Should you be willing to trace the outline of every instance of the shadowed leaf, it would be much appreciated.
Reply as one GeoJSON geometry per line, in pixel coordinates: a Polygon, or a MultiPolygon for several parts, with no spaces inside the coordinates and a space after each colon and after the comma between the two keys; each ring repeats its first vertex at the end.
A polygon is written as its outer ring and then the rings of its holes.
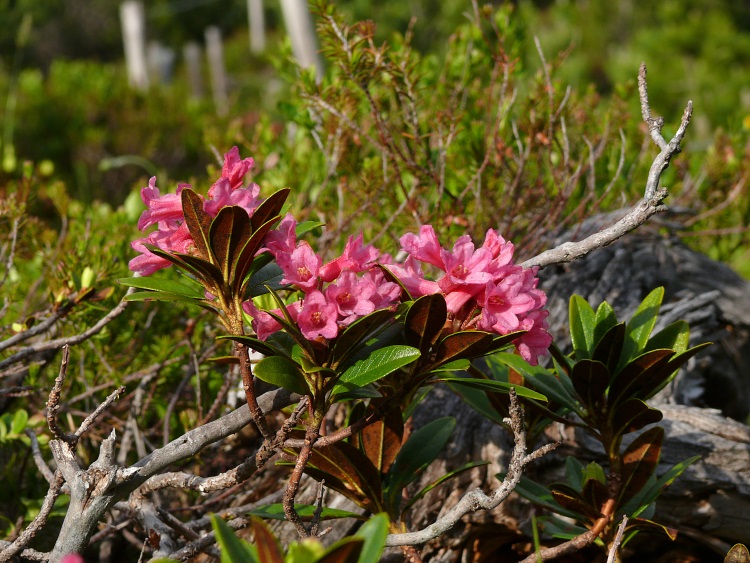
{"type": "Polygon", "coordinates": [[[356,537],[349,537],[341,540],[329,548],[315,563],[357,563],[364,544],[364,540],[356,537]]]}
{"type": "Polygon", "coordinates": [[[189,286],[176,281],[156,278],[152,277],[131,277],[117,280],[120,284],[141,289],[156,291],[164,291],[169,293],[182,295],[189,298],[204,299],[204,290],[198,286],[194,285],[189,286]]]}
{"type": "MultiPolygon", "coordinates": [[[[583,516],[592,521],[597,520],[600,516],[600,511],[587,503],[577,495],[572,494],[571,490],[562,491],[554,489],[550,485],[552,498],[561,506],[565,509],[583,516]]],[[[555,487],[560,486],[555,484],[555,487]]]]}
{"type": "Polygon", "coordinates": [[[489,461],[477,461],[475,462],[470,462],[443,475],[436,480],[426,486],[418,493],[413,497],[409,501],[403,508],[402,513],[403,514],[416,502],[419,500],[432,490],[443,483],[463,473],[476,467],[489,464],[489,461]]]}
{"type": "Polygon", "coordinates": [[[634,503],[632,514],[634,518],[641,513],[654,502],[663,489],[673,483],[675,479],[681,475],[688,467],[700,459],[702,457],[697,455],[675,465],[657,480],[643,489],[631,499],[628,505],[632,506],[634,503]]]}
{"type": "Polygon", "coordinates": [[[299,366],[283,356],[271,356],[263,359],[254,367],[253,374],[259,379],[266,382],[303,395],[311,393],[300,370],[299,366]]]}
{"type": "Polygon", "coordinates": [[[655,395],[671,382],[677,374],[677,371],[691,358],[712,343],[707,342],[698,345],[670,359],[668,363],[661,369],[656,374],[653,378],[646,379],[642,382],[636,382],[639,392],[644,399],[649,399],[655,395]]]}
{"type": "MultiPolygon", "coordinates": [[[[569,510],[561,506],[554,498],[551,492],[548,488],[533,481],[522,475],[520,482],[514,490],[514,491],[524,498],[536,505],[546,508],[560,515],[575,519],[579,518],[580,514],[572,510],[569,510]]],[[[496,475],[501,481],[505,476],[504,472],[496,475]]]]}
{"type": "Polygon", "coordinates": [[[622,455],[622,464],[623,462],[621,491],[618,501],[618,506],[622,506],[645,486],[649,478],[653,473],[658,465],[664,434],[664,429],[660,427],[654,427],[642,433],[631,443],[622,455]]]}
{"type": "Polygon", "coordinates": [[[519,385],[505,382],[487,379],[471,378],[448,376],[441,375],[434,379],[434,381],[446,382],[454,385],[465,386],[486,391],[508,393],[512,387],[518,396],[539,401],[546,402],[548,398],[535,391],[519,385]]]}
{"type": "Polygon", "coordinates": [[[605,402],[605,398],[604,394],[609,382],[609,371],[604,364],[598,361],[590,360],[580,360],[574,366],[571,375],[571,380],[576,391],[586,407],[592,415],[597,415],[602,412],[605,402]]]}
{"type": "MultiPolygon", "coordinates": [[[[282,520],[286,520],[283,504],[278,503],[256,507],[248,513],[266,519],[282,520]]],[[[365,517],[349,511],[326,507],[324,507],[320,513],[321,520],[349,518],[362,519],[365,517]]],[[[294,507],[301,520],[306,521],[311,521],[318,507],[314,505],[304,504],[295,504],[294,507]]]]}
{"type": "Polygon", "coordinates": [[[633,530],[656,530],[664,532],[673,542],[677,537],[678,531],[674,529],[650,520],[638,518],[633,518],[628,521],[628,525],[625,527],[626,532],[633,530]]]}
{"type": "MultiPolygon", "coordinates": [[[[404,430],[403,418],[400,410],[393,408],[388,411],[381,419],[363,428],[360,433],[360,447],[376,468],[383,474],[387,473],[394,461],[401,447],[404,430]]],[[[372,401],[367,415],[380,405],[383,401],[372,401]]]]}
{"type": "Polygon", "coordinates": [[[197,249],[202,258],[214,264],[214,259],[211,252],[209,232],[213,218],[204,211],[202,199],[191,188],[186,188],[182,190],[181,197],[183,213],[185,218],[185,222],[197,249]]]}
{"type": "Polygon", "coordinates": [[[284,563],[284,558],[280,550],[278,542],[276,538],[263,521],[256,517],[251,517],[251,528],[254,534],[255,544],[257,550],[260,563],[284,563]]]}
{"type": "Polygon", "coordinates": [[[656,350],[646,353],[636,358],[629,363],[615,376],[610,388],[608,395],[608,401],[610,410],[620,402],[634,395],[635,391],[639,387],[634,387],[634,383],[653,376],[665,365],[674,354],[673,350],[656,350]]]}
{"type": "Polygon", "coordinates": [[[291,357],[285,350],[270,343],[262,341],[254,337],[249,336],[231,335],[223,335],[216,338],[219,339],[228,339],[243,343],[250,348],[266,356],[282,356],[291,361],[291,357]]]}
{"type": "Polygon", "coordinates": [[[622,352],[624,341],[626,328],[624,323],[620,323],[611,327],[597,342],[596,347],[591,358],[605,365],[611,374],[615,372],[622,352]]]}
{"type": "Polygon", "coordinates": [[[608,488],[604,483],[596,479],[590,479],[585,482],[581,495],[586,503],[590,506],[602,508],[608,497],[608,488]]]}
{"type": "Polygon", "coordinates": [[[663,414],[660,410],[649,407],[644,401],[634,398],[625,401],[616,408],[613,414],[612,423],[612,427],[617,434],[621,434],[634,432],[649,424],[653,424],[662,420],[663,414]]]}
{"type": "Polygon", "coordinates": [[[210,224],[209,239],[213,255],[226,283],[230,282],[235,263],[237,248],[245,244],[252,234],[250,227],[250,221],[246,211],[239,206],[223,207],[210,224]]]}
{"type": "Polygon", "coordinates": [[[259,207],[255,209],[250,219],[253,231],[257,230],[260,226],[269,221],[269,219],[278,215],[282,208],[290,192],[290,188],[284,188],[274,193],[264,200],[259,207]]]}
{"type": "Polygon", "coordinates": [[[265,265],[259,269],[248,278],[243,292],[251,298],[268,293],[268,287],[272,288],[276,290],[282,289],[281,280],[284,275],[283,270],[274,262],[265,265]]]}
{"type": "Polygon", "coordinates": [[[248,277],[248,273],[252,270],[253,262],[257,259],[256,255],[262,246],[266,236],[273,226],[275,221],[269,221],[256,230],[241,244],[234,248],[231,256],[232,266],[230,281],[236,293],[242,296],[247,290],[247,286],[250,282],[251,277],[248,277]]]}
{"type": "Polygon", "coordinates": [[[441,340],[437,348],[437,354],[434,362],[432,363],[431,368],[437,367],[447,362],[462,359],[469,359],[483,355],[490,347],[494,338],[492,334],[480,331],[465,331],[452,334],[441,340]]]}
{"type": "Polygon", "coordinates": [[[355,321],[350,325],[339,335],[332,351],[332,365],[336,366],[346,360],[350,353],[363,341],[378,331],[385,325],[389,324],[394,315],[393,312],[387,309],[380,309],[355,321]]]}
{"type": "Polygon", "coordinates": [[[439,293],[422,296],[416,300],[407,313],[405,321],[405,336],[407,344],[416,348],[425,353],[430,350],[439,336],[447,319],[447,309],[445,298],[439,293]]]}

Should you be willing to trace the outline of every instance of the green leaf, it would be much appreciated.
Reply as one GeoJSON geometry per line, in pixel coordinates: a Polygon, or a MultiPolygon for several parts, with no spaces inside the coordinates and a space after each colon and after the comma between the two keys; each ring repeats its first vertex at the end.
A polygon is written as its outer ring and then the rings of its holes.
{"type": "Polygon", "coordinates": [[[447,318],[447,308],[445,300],[442,294],[436,293],[426,295],[417,299],[410,308],[404,321],[405,329],[405,336],[407,344],[416,348],[423,353],[429,352],[442,331],[447,318]]]}
{"type": "Polygon", "coordinates": [[[598,340],[594,351],[592,355],[593,360],[600,362],[606,366],[610,374],[614,374],[618,365],[623,349],[626,328],[624,323],[620,323],[613,326],[604,334],[598,340]]]}
{"type": "Polygon", "coordinates": [[[485,392],[465,386],[456,385],[448,383],[451,390],[455,393],[466,403],[481,415],[497,424],[503,425],[503,415],[496,410],[488,398],[485,392]]]}
{"type": "Polygon", "coordinates": [[[281,356],[286,358],[291,361],[291,355],[285,350],[279,346],[275,346],[273,342],[271,342],[271,337],[265,342],[251,336],[237,335],[221,335],[216,338],[220,340],[231,340],[243,343],[251,349],[267,356],[281,356]]]}
{"type": "Polygon", "coordinates": [[[475,467],[489,464],[489,461],[476,461],[474,462],[470,462],[451,471],[429,484],[420,491],[413,497],[411,498],[403,509],[402,514],[406,511],[416,502],[436,487],[450,479],[451,479],[475,467]]]}
{"type": "Polygon", "coordinates": [[[10,430],[11,434],[22,434],[26,427],[29,417],[28,413],[23,409],[19,409],[14,413],[12,422],[10,430]]]}
{"type": "MultiPolygon", "coordinates": [[[[563,508],[554,498],[551,492],[545,487],[534,482],[523,476],[514,491],[534,504],[566,517],[576,519],[581,518],[579,514],[570,510],[563,508]]],[[[501,480],[506,476],[502,473],[496,476],[501,480]]]]}
{"type": "Polygon", "coordinates": [[[412,433],[399,452],[390,470],[388,484],[385,495],[387,503],[390,508],[389,514],[396,514],[401,500],[401,492],[404,487],[416,479],[422,471],[434,461],[448,442],[456,424],[456,420],[451,417],[443,417],[429,423],[412,433]]]}
{"type": "Polygon", "coordinates": [[[206,308],[210,307],[209,303],[205,301],[203,295],[199,298],[195,297],[190,297],[180,294],[171,293],[163,291],[138,291],[124,296],[123,300],[130,302],[155,301],[180,302],[188,303],[198,305],[206,308]]]}
{"type": "Polygon", "coordinates": [[[627,505],[634,505],[638,508],[632,512],[632,516],[635,517],[642,513],[649,506],[655,501],[664,488],[670,485],[691,465],[700,459],[702,456],[696,455],[685,460],[675,465],[651,485],[641,490],[627,505]]]}
{"type": "Polygon", "coordinates": [[[572,456],[568,456],[566,459],[566,480],[575,490],[581,490],[583,486],[583,478],[584,474],[587,470],[584,467],[582,463],[572,456]]]}
{"type": "Polygon", "coordinates": [[[663,531],[673,542],[677,537],[678,532],[677,530],[658,523],[653,521],[639,518],[634,518],[628,521],[628,525],[625,527],[626,531],[637,530],[655,530],[663,531]]]}
{"type": "Polygon", "coordinates": [[[689,340],[690,332],[688,323],[682,319],[671,324],[660,331],[649,339],[643,352],[659,349],[674,349],[678,354],[686,351],[689,345],[689,340]]]}
{"type": "Polygon", "coordinates": [[[392,323],[394,313],[388,309],[379,309],[357,320],[350,325],[340,334],[335,343],[331,354],[333,367],[337,367],[345,362],[353,351],[364,341],[381,331],[392,323]]]}
{"type": "Polygon", "coordinates": [[[485,391],[507,393],[512,387],[518,396],[545,402],[547,401],[547,397],[537,392],[522,386],[500,381],[488,379],[471,378],[448,376],[439,376],[433,381],[448,382],[454,385],[462,385],[485,391]]]}
{"type": "MultiPolygon", "coordinates": [[[[279,503],[255,507],[254,509],[247,513],[261,518],[279,520],[286,520],[283,504],[279,503]]],[[[339,509],[324,507],[319,517],[323,520],[349,518],[362,519],[362,515],[348,511],[339,509]]],[[[302,520],[307,521],[311,521],[317,508],[315,505],[303,504],[295,504],[294,506],[296,511],[302,520]]]]}
{"type": "Polygon", "coordinates": [[[430,373],[453,372],[462,371],[466,371],[471,366],[471,362],[467,359],[459,359],[442,365],[436,368],[432,369],[430,373]]]}
{"type": "Polygon", "coordinates": [[[298,365],[286,358],[281,356],[271,356],[263,359],[256,365],[253,371],[254,375],[259,379],[266,382],[300,394],[305,395],[310,393],[304,377],[298,365]]]}
{"type": "Polygon", "coordinates": [[[376,381],[400,368],[414,362],[420,355],[419,350],[409,346],[393,345],[373,351],[366,359],[359,361],[345,371],[341,376],[338,383],[332,390],[332,396],[376,381]]]}
{"type": "Polygon", "coordinates": [[[389,529],[389,519],[386,513],[381,513],[372,517],[360,527],[360,528],[353,536],[364,540],[364,544],[357,563],[378,563],[385,547],[385,544],[389,529]]]}
{"type": "Polygon", "coordinates": [[[264,522],[256,516],[251,519],[251,527],[254,534],[254,543],[257,550],[260,563],[284,563],[284,559],[280,547],[276,538],[264,522]]]}
{"type": "Polygon", "coordinates": [[[597,309],[595,317],[595,325],[593,342],[597,345],[605,334],[613,327],[617,324],[617,319],[614,311],[610,305],[606,302],[602,302],[597,309]]]}
{"type": "Polygon", "coordinates": [[[203,208],[203,200],[190,188],[186,188],[182,190],[181,197],[183,213],[185,218],[185,222],[195,244],[195,246],[202,258],[215,265],[215,260],[212,254],[209,233],[212,221],[212,217],[205,212],[203,208]]]}
{"type": "Polygon", "coordinates": [[[677,374],[679,369],[691,358],[712,343],[706,342],[695,346],[671,358],[667,364],[663,367],[650,379],[645,379],[637,384],[640,394],[646,399],[650,399],[672,381],[677,374]]]}
{"type": "Polygon", "coordinates": [[[573,295],[570,300],[569,305],[569,319],[571,338],[574,353],[577,360],[590,359],[593,351],[594,343],[594,331],[596,324],[596,315],[594,311],[587,301],[578,295],[573,295]]]}
{"type": "Polygon", "coordinates": [[[654,350],[645,353],[632,360],[614,376],[608,394],[608,403],[611,411],[620,402],[637,395],[643,384],[659,372],[669,361],[674,354],[673,350],[654,350]]]}
{"type": "Polygon", "coordinates": [[[116,281],[122,285],[135,288],[156,291],[161,291],[182,296],[193,299],[203,299],[205,295],[202,287],[196,285],[190,286],[171,280],[162,279],[151,277],[130,277],[128,278],[122,278],[116,281]]]}
{"type": "Polygon", "coordinates": [[[304,221],[297,224],[295,230],[296,237],[299,238],[305,234],[325,225],[325,223],[316,221],[304,221]]]}
{"type": "Polygon", "coordinates": [[[627,327],[625,340],[619,366],[621,368],[631,359],[640,353],[645,348],[652,331],[656,323],[658,315],[664,295],[664,287],[659,287],[650,292],[637,308],[627,327]]]}
{"type": "Polygon", "coordinates": [[[211,521],[219,547],[221,548],[221,563],[259,563],[257,552],[253,547],[237,538],[233,530],[220,518],[215,515],[211,515],[211,521]]]}
{"type": "Polygon", "coordinates": [[[572,387],[568,389],[563,382],[567,377],[557,377],[542,366],[532,366],[521,357],[515,354],[497,353],[492,358],[512,368],[523,376],[526,384],[541,392],[550,400],[568,409],[580,412],[580,407],[574,396],[575,392],[572,387]]]}
{"type": "Polygon", "coordinates": [[[660,427],[653,427],[635,438],[622,455],[622,483],[617,505],[622,506],[645,486],[649,478],[655,471],[659,460],[664,434],[664,429],[660,427]]]}
{"type": "Polygon", "coordinates": [[[284,275],[281,269],[274,261],[262,267],[251,275],[247,283],[246,292],[250,297],[255,297],[268,293],[269,287],[275,290],[279,290],[283,288],[281,281],[284,275]]]}

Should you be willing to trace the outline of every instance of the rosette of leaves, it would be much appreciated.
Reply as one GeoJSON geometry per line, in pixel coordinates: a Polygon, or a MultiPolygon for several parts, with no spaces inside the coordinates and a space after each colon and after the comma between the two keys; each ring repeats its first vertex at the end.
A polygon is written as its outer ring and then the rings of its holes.
{"type": "MultiPolygon", "coordinates": [[[[644,299],[629,322],[619,322],[609,304],[603,303],[595,310],[580,296],[571,297],[569,311],[572,352],[568,357],[553,349],[553,367],[531,366],[518,356],[498,353],[491,360],[489,377],[520,382],[546,395],[551,400],[546,405],[529,398],[522,399],[530,415],[533,435],[538,436],[548,423],[557,421],[579,427],[601,443],[607,459],[607,470],[600,464],[593,462],[585,466],[572,457],[566,461],[566,481],[544,487],[524,478],[516,491],[533,502],[555,513],[576,520],[575,526],[553,517],[544,519],[546,531],[556,537],[570,539],[599,524],[602,531],[599,542],[604,546],[611,544],[622,514],[629,517],[624,543],[641,528],[658,528],[673,536],[673,531],[650,520],[658,494],[699,457],[692,457],[676,465],[660,476],[656,474],[664,437],[664,428],[652,425],[662,420],[662,412],[648,405],[647,401],[670,383],[684,364],[709,343],[689,347],[689,327],[685,321],[677,321],[653,335],[664,292],[663,288],[657,288],[644,299]],[[641,431],[628,444],[624,444],[625,436],[641,431]],[[601,527],[603,516],[609,521],[601,527]]],[[[464,394],[464,398],[481,412],[498,421],[505,415],[505,403],[497,397],[464,394]]]]}
{"type": "Polygon", "coordinates": [[[150,245],[146,246],[152,253],[169,261],[186,275],[181,282],[151,277],[132,277],[119,280],[121,284],[144,290],[127,295],[126,299],[130,301],[152,300],[189,302],[216,313],[230,333],[242,334],[242,302],[251,297],[265,293],[267,284],[277,285],[283,274],[268,252],[257,255],[267,234],[279,220],[279,215],[290,190],[282,189],[271,195],[249,216],[246,210],[238,206],[223,207],[214,218],[204,211],[202,199],[190,188],[185,188],[181,194],[182,207],[185,223],[195,245],[195,254],[172,253],[150,245]]]}

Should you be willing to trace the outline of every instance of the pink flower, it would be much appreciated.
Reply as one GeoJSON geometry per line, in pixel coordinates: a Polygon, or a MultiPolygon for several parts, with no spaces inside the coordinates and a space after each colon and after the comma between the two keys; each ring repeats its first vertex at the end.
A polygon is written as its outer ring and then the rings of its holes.
{"type": "Polygon", "coordinates": [[[344,271],[335,284],[330,284],[326,290],[326,296],[329,302],[335,305],[339,316],[344,317],[342,324],[346,325],[363,316],[375,311],[375,306],[371,299],[376,294],[376,287],[372,280],[367,278],[359,279],[354,272],[344,271]]]}
{"type": "Polygon", "coordinates": [[[387,265],[387,268],[404,286],[412,297],[416,298],[421,296],[440,292],[440,288],[437,283],[426,279],[419,263],[413,256],[408,256],[403,265],[403,267],[396,264],[387,265]]]}
{"type": "Polygon", "coordinates": [[[400,240],[403,249],[409,254],[420,261],[428,263],[443,269],[443,261],[441,255],[442,249],[437,238],[435,231],[431,225],[423,225],[420,229],[420,234],[416,235],[412,233],[408,233],[402,236],[400,240]]]}
{"type": "Polygon", "coordinates": [[[171,265],[171,262],[152,253],[143,244],[150,244],[166,251],[188,254],[194,248],[194,243],[185,223],[179,223],[175,221],[164,221],[159,223],[158,229],[142,239],[137,239],[130,244],[133,249],[142,254],[134,258],[129,262],[129,269],[144,276],[150,275],[158,270],[171,265]]]}
{"type": "Polygon", "coordinates": [[[548,331],[548,324],[546,318],[550,311],[541,309],[531,312],[522,322],[520,328],[523,330],[528,330],[516,343],[516,347],[520,355],[532,365],[538,365],[539,357],[546,356],[549,348],[552,343],[552,338],[548,331]]]}
{"type": "Polygon", "coordinates": [[[316,290],[307,294],[302,304],[297,320],[300,330],[305,338],[309,340],[314,340],[320,337],[331,339],[335,338],[338,333],[337,317],[338,317],[336,305],[327,301],[325,296],[321,292],[316,290]]]}
{"type": "Polygon", "coordinates": [[[305,292],[309,292],[317,288],[319,282],[318,277],[322,260],[319,255],[315,253],[307,242],[302,241],[291,254],[280,254],[276,257],[277,263],[284,273],[281,283],[296,285],[305,292]]]}
{"type": "Polygon", "coordinates": [[[377,309],[382,309],[391,307],[397,304],[402,292],[401,286],[394,282],[386,281],[384,273],[379,269],[374,268],[364,273],[364,278],[371,280],[376,289],[375,293],[369,298],[377,309]]]}
{"type": "Polygon", "coordinates": [[[534,296],[524,290],[523,281],[520,274],[506,278],[496,284],[491,281],[487,283],[484,295],[478,303],[482,310],[482,316],[479,325],[483,330],[492,331],[502,334],[506,334],[518,330],[521,324],[521,317],[532,310],[537,306],[537,301],[534,296]]]}
{"type": "Polygon", "coordinates": [[[143,230],[149,226],[161,221],[174,220],[183,220],[183,215],[181,197],[181,191],[189,184],[179,184],[175,194],[167,194],[161,196],[159,190],[156,186],[156,177],[151,177],[147,187],[142,188],[141,193],[141,197],[147,208],[141,215],[138,222],[138,226],[139,230],[143,230]]]}
{"type": "Polygon", "coordinates": [[[227,179],[221,178],[211,188],[213,191],[209,199],[204,202],[204,210],[210,215],[215,217],[222,208],[228,206],[237,206],[241,207],[247,211],[249,216],[251,216],[263,200],[259,196],[260,187],[256,184],[251,184],[246,188],[233,188],[227,179]]]}
{"type": "Polygon", "coordinates": [[[342,255],[338,258],[324,265],[321,269],[320,274],[322,279],[328,283],[336,279],[342,271],[349,270],[355,272],[360,272],[370,268],[377,262],[380,252],[371,245],[364,245],[362,232],[355,238],[349,237],[342,255]]]}
{"type": "MultiPolygon", "coordinates": [[[[249,315],[253,317],[251,325],[257,336],[260,340],[264,341],[272,334],[281,330],[281,325],[267,312],[256,308],[251,299],[242,303],[243,310],[249,315]]],[[[279,308],[271,312],[277,315],[282,315],[282,312],[279,308]]]]}
{"type": "Polygon", "coordinates": [[[265,239],[265,245],[270,252],[275,256],[282,254],[290,254],[296,249],[296,230],[297,222],[289,212],[281,221],[276,229],[269,232],[265,239]]]}
{"type": "Polygon", "coordinates": [[[82,556],[76,553],[72,553],[65,555],[61,558],[60,563],[84,563],[84,560],[82,556]]]}
{"type": "Polygon", "coordinates": [[[224,155],[224,162],[221,177],[208,191],[208,197],[213,198],[218,185],[221,180],[227,180],[232,190],[236,190],[242,186],[246,174],[254,165],[254,159],[250,158],[240,159],[239,154],[239,149],[235,145],[229,152],[224,155]]]}

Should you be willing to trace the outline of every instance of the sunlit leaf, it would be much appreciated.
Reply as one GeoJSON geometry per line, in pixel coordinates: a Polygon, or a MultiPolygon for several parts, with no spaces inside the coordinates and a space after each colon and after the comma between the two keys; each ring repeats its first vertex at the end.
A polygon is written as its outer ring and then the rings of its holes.
{"type": "Polygon", "coordinates": [[[571,341],[573,348],[573,352],[577,360],[590,359],[593,351],[594,343],[594,334],[596,315],[592,308],[585,299],[578,295],[573,295],[570,300],[569,305],[569,318],[571,341]]]}
{"type": "Polygon", "coordinates": [[[340,540],[327,549],[325,553],[319,558],[314,563],[357,563],[364,544],[364,540],[360,538],[351,536],[340,540]]]}
{"type": "Polygon", "coordinates": [[[360,528],[353,536],[364,540],[364,544],[357,563],[379,563],[385,544],[389,529],[389,519],[386,513],[381,513],[372,517],[360,527],[360,528]]]}
{"type": "Polygon", "coordinates": [[[610,305],[605,301],[600,304],[595,313],[595,325],[593,343],[597,345],[605,334],[613,327],[617,324],[617,319],[614,311],[610,305]]]}
{"type": "Polygon", "coordinates": [[[260,563],[284,563],[284,559],[280,547],[276,538],[263,521],[254,516],[251,520],[251,528],[254,534],[254,544],[258,552],[258,556],[260,563]]]}
{"type": "MultiPolygon", "coordinates": [[[[376,468],[383,474],[387,473],[396,458],[402,444],[404,425],[400,409],[392,408],[385,413],[382,418],[363,428],[360,433],[360,447],[376,468]]],[[[374,400],[371,404],[371,411],[380,406],[381,402],[374,400]]]]}
{"type": "MultiPolygon", "coordinates": [[[[284,511],[283,504],[279,503],[255,507],[248,514],[267,519],[282,520],[286,519],[284,511]]],[[[323,520],[349,518],[362,519],[363,516],[349,511],[327,507],[323,507],[319,517],[323,520]]],[[[311,521],[318,507],[316,505],[302,504],[295,504],[294,509],[303,521],[311,521]]]]}
{"type": "Polygon", "coordinates": [[[508,393],[512,387],[518,396],[545,402],[547,401],[547,397],[537,392],[522,386],[504,382],[489,379],[469,378],[440,375],[434,379],[434,381],[447,382],[456,385],[465,386],[486,391],[508,393]]]}
{"type": "Polygon", "coordinates": [[[176,281],[147,276],[145,277],[136,277],[122,278],[116,281],[122,285],[146,290],[161,291],[194,299],[203,299],[205,296],[202,287],[195,285],[189,286],[176,281]]]}
{"type": "Polygon", "coordinates": [[[283,188],[272,194],[261,203],[254,211],[250,219],[254,231],[273,217],[277,216],[281,210],[290,192],[290,188],[283,188]]]}
{"type": "Polygon", "coordinates": [[[436,367],[450,361],[454,361],[460,359],[471,359],[482,355],[488,352],[494,339],[492,334],[480,331],[463,331],[449,335],[441,340],[437,346],[437,354],[432,366],[436,367]]]}
{"type": "Polygon", "coordinates": [[[644,351],[649,351],[659,349],[674,349],[678,354],[687,350],[689,343],[690,332],[688,323],[683,320],[678,320],[663,329],[651,337],[648,341],[644,351]]]}
{"type": "Polygon", "coordinates": [[[253,374],[259,379],[266,382],[302,395],[310,393],[302,373],[298,365],[286,358],[281,356],[273,356],[264,358],[256,364],[253,370],[253,374]]]}
{"type": "Polygon", "coordinates": [[[217,542],[221,550],[221,563],[258,563],[259,559],[256,549],[238,538],[230,527],[220,518],[211,514],[211,521],[217,542]]]}
{"type": "Polygon", "coordinates": [[[418,349],[409,346],[393,345],[373,351],[367,358],[356,363],[345,371],[339,379],[338,384],[332,389],[332,396],[376,381],[400,368],[413,362],[421,355],[418,349]]]}
{"type": "Polygon", "coordinates": [[[422,498],[433,489],[445,482],[475,467],[489,464],[489,461],[473,461],[475,462],[470,462],[451,471],[440,477],[426,486],[413,497],[408,502],[403,508],[402,513],[406,512],[413,504],[422,498]]]}
{"type": "Polygon", "coordinates": [[[579,360],[574,366],[571,375],[571,380],[576,391],[591,415],[595,416],[602,412],[605,402],[605,398],[604,394],[609,384],[609,379],[610,373],[606,366],[601,362],[592,360],[579,360]]]}
{"type": "Polygon", "coordinates": [[[652,331],[656,323],[658,315],[664,295],[664,287],[659,287],[650,292],[639,305],[630,321],[627,325],[625,341],[623,347],[623,351],[618,368],[621,368],[632,358],[640,354],[645,348],[652,331]]]}

